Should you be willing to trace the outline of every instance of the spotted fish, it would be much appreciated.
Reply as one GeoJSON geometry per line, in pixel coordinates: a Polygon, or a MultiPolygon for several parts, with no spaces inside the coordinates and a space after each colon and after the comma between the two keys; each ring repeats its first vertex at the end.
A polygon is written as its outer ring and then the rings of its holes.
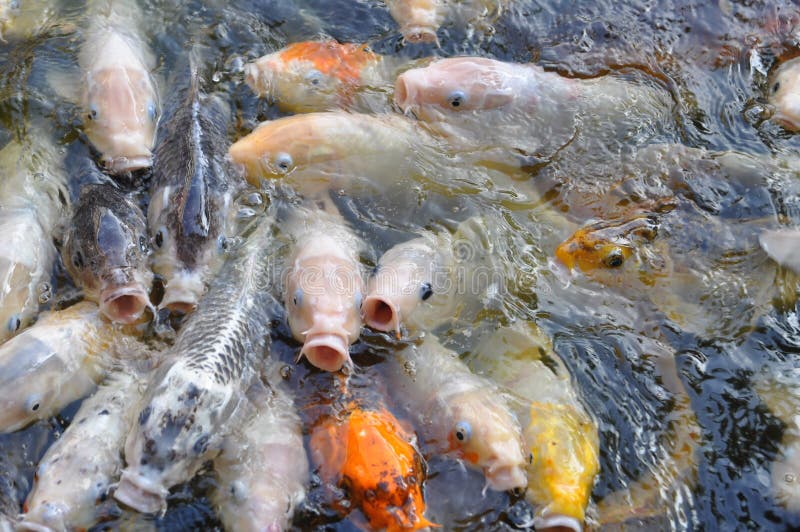
{"type": "Polygon", "coordinates": [[[141,512],[154,513],[165,510],[168,490],[175,485],[190,479],[205,461],[217,455],[236,415],[246,400],[245,392],[258,376],[261,363],[268,346],[270,321],[280,309],[280,305],[270,294],[273,270],[272,221],[268,218],[263,220],[241,248],[237,248],[202,300],[200,306],[182,327],[173,346],[150,384],[137,420],[127,438],[125,446],[126,467],[115,495],[117,500],[141,512]]]}

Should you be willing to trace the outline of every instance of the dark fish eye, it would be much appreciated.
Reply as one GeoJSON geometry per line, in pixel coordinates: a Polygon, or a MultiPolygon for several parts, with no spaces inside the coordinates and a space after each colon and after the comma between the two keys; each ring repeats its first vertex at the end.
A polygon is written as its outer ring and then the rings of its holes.
{"type": "Polygon", "coordinates": [[[91,104],[89,108],[89,112],[86,117],[90,120],[92,120],[96,119],[98,114],[98,110],[95,104],[91,104]]]}
{"type": "Polygon", "coordinates": [[[605,257],[603,261],[606,266],[610,268],[618,268],[623,264],[625,259],[620,249],[614,249],[605,257]]]}
{"type": "Polygon", "coordinates": [[[433,294],[431,283],[426,282],[421,285],[420,296],[422,301],[429,299],[433,294]]]}
{"type": "Polygon", "coordinates": [[[296,307],[297,306],[302,304],[303,294],[302,289],[299,288],[295,290],[293,298],[293,303],[296,307]]]}
{"type": "Polygon", "coordinates": [[[164,229],[162,228],[157,231],[157,232],[154,238],[154,243],[156,247],[157,248],[161,248],[163,244],[164,236],[164,229]]]}
{"type": "Polygon", "coordinates": [[[466,94],[462,91],[458,90],[453,92],[449,95],[447,100],[449,105],[454,108],[458,108],[462,106],[466,101],[466,94]]]}
{"type": "Polygon", "coordinates": [[[84,266],[84,260],[81,251],[77,251],[73,257],[72,261],[75,268],[82,269],[84,266]]]}
{"type": "Polygon", "coordinates": [[[315,69],[310,71],[306,74],[305,78],[312,86],[317,86],[321,83],[322,79],[322,73],[315,69]]]}
{"type": "Polygon", "coordinates": [[[454,435],[458,441],[464,443],[468,442],[471,437],[471,425],[465,421],[461,421],[455,424],[454,431],[454,435]]]}
{"type": "Polygon", "coordinates": [[[10,316],[7,326],[9,332],[15,332],[19,329],[21,325],[21,321],[18,315],[10,316]]]}
{"type": "Polygon", "coordinates": [[[293,160],[291,156],[286,153],[279,153],[275,160],[275,165],[280,173],[285,173],[289,171],[293,164],[293,160]]]}
{"type": "Polygon", "coordinates": [[[25,409],[30,412],[36,412],[40,407],[41,401],[41,397],[38,393],[27,398],[25,405],[25,409]]]}
{"type": "Polygon", "coordinates": [[[777,92],[780,88],[780,82],[777,82],[773,85],[772,90],[773,94],[777,92]]]}

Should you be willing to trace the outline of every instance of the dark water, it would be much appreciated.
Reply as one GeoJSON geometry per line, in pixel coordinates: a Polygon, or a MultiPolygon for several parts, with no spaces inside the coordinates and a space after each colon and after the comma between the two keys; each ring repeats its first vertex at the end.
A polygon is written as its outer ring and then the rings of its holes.
{"type": "MultiPolygon", "coordinates": [[[[549,270],[554,246],[568,235],[547,223],[548,202],[513,201],[479,193],[466,197],[442,190],[426,192],[417,204],[390,208],[375,198],[343,195],[335,199],[343,213],[370,245],[367,263],[420,228],[454,227],[470,213],[491,212],[499,217],[503,231],[493,250],[516,274],[516,289],[488,302],[480,313],[464,316],[436,332],[468,361],[472,348],[498,324],[533,319],[551,335],[600,431],[601,469],[593,493],[590,522],[602,528],[592,505],[650,471],[658,471],[674,432],[673,420],[681,392],[687,395],[699,427],[699,438],[689,460],[697,475],[665,487],[658,502],[661,512],[625,522],[631,528],[697,530],[775,530],[800,528],[800,515],[783,508],[771,495],[770,465],[779,453],[784,426],[763,403],[752,386],[756,378],[796,367],[800,348],[798,308],[794,303],[761,305],[750,319],[721,314],[740,327],[708,337],[675,325],[647,295],[634,297],[591,283],[566,284],[549,270]],[[660,355],[674,361],[678,385],[656,369],[660,355]]],[[[242,81],[242,64],[292,42],[326,36],[345,42],[368,42],[375,52],[412,58],[474,54],[515,62],[532,61],[566,76],[587,78],[619,71],[667,89],[674,102],[673,125],[653,142],[679,142],[691,147],[797,157],[800,138],[765,120],[767,73],[777,62],[800,54],[794,24],[800,22],[800,8],[793,2],[621,1],[573,2],[513,0],[487,32],[446,22],[439,32],[440,46],[404,44],[386,7],[377,0],[242,0],[225,3],[141,1],[148,19],[144,29],[158,60],[157,76],[161,85],[189,41],[201,40],[211,46],[211,89],[228,93],[237,109],[231,140],[248,133],[258,122],[282,115],[275,107],[254,97],[242,81]]],[[[77,108],[51,88],[48,73],[76,69],[83,4],[64,1],[32,36],[10,36],[0,48],[0,142],[21,133],[29,120],[47,120],[69,153],[86,149],[77,108]]],[[[530,527],[533,509],[517,495],[483,491],[484,478],[453,459],[428,455],[427,517],[448,530],[504,530],[530,527]]],[[[163,530],[191,530],[221,527],[206,498],[216,483],[210,471],[173,490],[167,515],[156,520],[131,517],[110,503],[101,509],[106,519],[97,529],[153,527],[163,530]]],[[[356,530],[356,525],[327,508],[321,487],[312,478],[308,497],[293,521],[297,530],[356,530]]],[[[380,377],[380,367],[395,341],[367,330],[352,350],[357,372],[380,377]]],[[[301,403],[312,402],[331,385],[329,377],[304,363],[293,367],[289,380],[301,403]]],[[[299,348],[284,324],[273,332],[273,355],[290,364],[299,348]]],[[[75,301],[77,295],[60,266],[54,278],[57,305],[75,301]]],[[[726,217],[734,221],[751,217],[740,198],[722,205],[726,217]]],[[[35,457],[26,457],[18,474],[20,487],[29,484],[35,457]]],[[[793,197],[773,197],[766,203],[791,216],[793,197]]],[[[680,255],[704,254],[704,247],[687,243],[680,255]]],[[[22,435],[0,439],[0,449],[10,449],[22,435]]],[[[697,225],[675,223],[674,231],[699,232],[697,225]]],[[[32,440],[43,430],[39,423],[23,432],[32,440]]],[[[126,186],[146,190],[147,174],[126,186]]],[[[564,164],[567,169],[581,169],[581,159],[564,164]]],[[[69,421],[69,411],[51,426],[69,421]]],[[[605,171],[613,173],[617,163],[609,161],[605,171]]],[[[747,194],[763,194],[764,186],[747,194]]]]}

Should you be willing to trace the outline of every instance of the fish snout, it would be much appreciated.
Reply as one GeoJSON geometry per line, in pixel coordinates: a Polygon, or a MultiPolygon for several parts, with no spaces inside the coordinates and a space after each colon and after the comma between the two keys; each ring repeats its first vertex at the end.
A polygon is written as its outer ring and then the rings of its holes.
{"type": "Polygon", "coordinates": [[[129,131],[112,134],[107,139],[106,146],[102,149],[104,165],[114,173],[131,172],[152,166],[153,158],[151,150],[152,141],[148,141],[145,134],[129,131]]]}
{"type": "Polygon", "coordinates": [[[534,526],[535,530],[560,530],[571,530],[575,532],[583,532],[583,523],[576,518],[563,515],[555,514],[550,515],[540,516],[534,517],[534,526]]]}
{"type": "Polygon", "coordinates": [[[151,481],[139,474],[130,471],[126,469],[122,473],[119,484],[114,494],[115,499],[119,502],[141,513],[155,514],[166,510],[166,498],[168,494],[168,490],[159,484],[151,481]]]}
{"type": "Polygon", "coordinates": [[[260,96],[265,97],[272,101],[272,94],[273,78],[271,66],[270,62],[259,61],[249,63],[244,66],[245,83],[249,86],[251,90],[260,96]]]}
{"type": "Polygon", "coordinates": [[[102,290],[100,294],[100,309],[103,314],[113,322],[127,324],[133,323],[140,319],[146,309],[151,307],[151,305],[148,293],[140,283],[133,282],[129,284],[121,286],[113,286],[102,290]]]}
{"type": "Polygon", "coordinates": [[[400,337],[400,311],[399,306],[392,301],[389,297],[378,295],[370,295],[365,298],[362,307],[362,313],[364,322],[370,327],[380,331],[387,332],[393,331],[400,337]]]}
{"type": "Polygon", "coordinates": [[[298,357],[298,360],[304,356],[308,359],[310,363],[316,367],[325,371],[335,372],[339,370],[346,364],[350,362],[348,335],[340,333],[318,332],[309,332],[306,336],[305,341],[298,357]]]}
{"type": "Polygon", "coordinates": [[[496,463],[490,463],[485,472],[487,482],[490,488],[497,491],[508,491],[516,489],[525,489],[528,483],[527,475],[523,467],[518,464],[496,463]]]}
{"type": "Polygon", "coordinates": [[[16,529],[20,530],[38,532],[51,532],[63,530],[67,530],[66,521],[66,516],[69,510],[67,506],[61,503],[45,502],[33,511],[23,516],[23,520],[18,524],[16,529]]]}
{"type": "Polygon", "coordinates": [[[189,314],[195,310],[201,298],[205,291],[205,285],[200,274],[189,272],[181,272],[168,280],[164,289],[164,295],[159,305],[160,308],[168,308],[172,313],[185,314],[189,314]]]}
{"type": "Polygon", "coordinates": [[[435,27],[424,25],[411,25],[402,28],[402,33],[405,41],[412,44],[421,43],[434,43],[438,45],[438,40],[435,27]]]}
{"type": "Polygon", "coordinates": [[[417,105],[416,99],[417,97],[417,88],[413,71],[407,71],[398,77],[395,84],[394,99],[395,103],[403,113],[408,114],[416,111],[417,105]]]}

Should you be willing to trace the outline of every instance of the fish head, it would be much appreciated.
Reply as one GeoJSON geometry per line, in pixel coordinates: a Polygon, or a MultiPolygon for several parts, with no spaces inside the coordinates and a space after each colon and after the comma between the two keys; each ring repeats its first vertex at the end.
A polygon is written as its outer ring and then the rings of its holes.
{"type": "Polygon", "coordinates": [[[776,110],[771,119],[786,129],[792,131],[800,131],[800,58],[795,58],[780,65],[771,78],[768,88],[768,95],[769,101],[776,110]]]}
{"type": "MultiPolygon", "coordinates": [[[[66,386],[78,387],[75,381],[79,379],[85,380],[83,388],[90,389],[94,384],[89,376],[69,365],[69,361],[59,356],[59,336],[55,333],[52,339],[48,337],[47,329],[38,327],[38,331],[30,329],[0,345],[0,385],[4,391],[0,403],[0,432],[12,432],[25,426],[34,420],[48,417],[58,412],[63,404],[62,391],[66,386]]],[[[59,326],[70,327],[70,323],[66,321],[59,326]]],[[[85,306],[95,307],[87,302],[85,306]]]]}
{"type": "Polygon", "coordinates": [[[166,499],[170,488],[193,477],[205,461],[214,457],[221,450],[222,426],[232,415],[238,403],[227,386],[218,382],[213,372],[198,378],[198,373],[179,361],[157,375],[125,444],[125,459],[127,466],[123,472],[114,496],[120,502],[142,513],[157,513],[166,510],[166,499]]]}
{"type": "Polygon", "coordinates": [[[503,491],[519,488],[523,488],[527,485],[526,464],[523,450],[521,430],[517,421],[499,396],[486,394],[484,390],[473,390],[459,393],[448,401],[451,411],[447,419],[455,421],[449,429],[448,437],[449,449],[458,457],[482,469],[486,477],[488,486],[494,490],[503,491]]]}
{"type": "Polygon", "coordinates": [[[396,0],[388,2],[391,16],[398,22],[404,41],[411,43],[438,43],[436,33],[444,18],[444,8],[442,0],[396,0]]]}
{"type": "Polygon", "coordinates": [[[501,62],[487,58],[469,57],[457,57],[437,61],[425,67],[407,70],[396,79],[394,98],[395,102],[404,113],[414,113],[420,120],[433,121],[452,119],[462,114],[499,109],[512,103],[515,98],[515,90],[510,82],[513,76],[508,72],[509,66],[501,62]]]}
{"type": "Polygon", "coordinates": [[[103,59],[97,61],[86,71],[83,96],[84,132],[100,154],[104,165],[115,173],[128,172],[152,166],[152,150],[160,109],[154,82],[145,66],[123,36],[111,33],[103,42],[105,47],[100,53],[107,57],[115,57],[114,62],[103,59]]]}
{"type": "Polygon", "coordinates": [[[293,261],[292,268],[286,278],[284,293],[289,325],[296,340],[304,342],[300,355],[306,357],[312,365],[327,371],[338,371],[344,364],[350,364],[349,345],[359,338],[361,326],[361,306],[364,289],[360,265],[347,255],[336,241],[323,236],[301,245],[293,261]]]}
{"type": "Polygon", "coordinates": [[[206,288],[206,283],[211,273],[222,260],[222,234],[223,220],[216,214],[228,210],[222,206],[212,204],[217,200],[191,190],[183,190],[168,185],[154,191],[148,210],[148,225],[150,229],[150,242],[153,249],[152,260],[153,271],[162,278],[164,285],[164,295],[159,307],[187,315],[195,309],[206,288]]]}
{"type": "Polygon", "coordinates": [[[337,146],[336,131],[341,132],[345,125],[344,121],[337,121],[338,113],[309,113],[286,117],[262,123],[250,134],[231,145],[228,154],[232,161],[244,169],[244,173],[249,183],[255,186],[260,186],[260,179],[275,179],[284,178],[299,169],[337,159],[344,155],[337,146]]]}
{"type": "Polygon", "coordinates": [[[375,272],[369,280],[366,295],[362,308],[364,323],[373,328],[385,332],[394,331],[399,337],[402,320],[410,314],[421,303],[428,300],[434,293],[434,281],[432,273],[432,263],[435,259],[428,247],[411,244],[389,250],[381,259],[375,272]]]}
{"type": "Polygon", "coordinates": [[[112,321],[120,323],[132,323],[138,320],[150,305],[148,294],[153,275],[147,264],[149,249],[145,220],[139,208],[111,185],[87,185],[83,189],[62,249],[63,263],[75,282],[83,289],[87,298],[98,302],[101,312],[112,321]]]}
{"type": "Polygon", "coordinates": [[[279,107],[286,112],[307,112],[339,108],[361,83],[361,70],[366,66],[377,62],[379,58],[363,45],[343,44],[331,40],[327,41],[310,41],[294,43],[279,51],[265,56],[245,66],[245,80],[254,92],[276,101],[279,107]]]}
{"type": "Polygon", "coordinates": [[[590,224],[580,229],[556,248],[555,254],[558,260],[570,270],[577,268],[587,275],[599,281],[610,284],[618,284],[627,276],[642,277],[641,281],[645,284],[652,284],[654,280],[649,278],[648,269],[641,266],[648,256],[644,251],[644,244],[651,242],[657,237],[658,222],[650,216],[638,216],[628,220],[602,221],[590,224]]]}
{"type": "Polygon", "coordinates": [[[310,445],[312,454],[320,465],[320,475],[328,482],[334,482],[344,489],[351,504],[360,509],[372,529],[384,529],[393,530],[408,529],[415,530],[434,525],[423,517],[425,507],[422,491],[425,472],[421,455],[413,443],[414,437],[406,431],[392,414],[384,409],[377,411],[354,407],[343,422],[337,419],[328,419],[313,430],[310,445]]]}
{"type": "Polygon", "coordinates": [[[537,518],[553,520],[558,516],[583,523],[586,509],[599,467],[599,448],[597,427],[589,417],[568,405],[533,402],[530,407],[531,421],[524,434],[525,443],[529,451],[527,499],[537,508],[537,518]]]}

